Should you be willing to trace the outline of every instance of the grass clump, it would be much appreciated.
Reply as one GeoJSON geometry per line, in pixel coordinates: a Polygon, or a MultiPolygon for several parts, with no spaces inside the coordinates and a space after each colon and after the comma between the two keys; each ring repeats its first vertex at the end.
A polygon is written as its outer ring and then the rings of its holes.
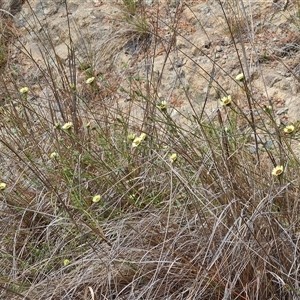
{"type": "MultiPolygon", "coordinates": [[[[295,299],[300,292],[298,265],[299,233],[299,158],[297,149],[299,141],[299,123],[280,125],[275,114],[272,101],[260,103],[247,73],[246,58],[236,50],[242,73],[230,74],[209,57],[213,66],[230,77],[234,88],[230,93],[222,88],[212,73],[207,78],[208,91],[200,106],[191,101],[196,93],[180,81],[179,88],[190,110],[184,112],[161,87],[161,79],[155,80],[154,72],[130,77],[126,69],[119,77],[118,88],[110,89],[108,74],[86,74],[81,83],[76,79],[81,66],[70,43],[70,64],[62,64],[52,48],[44,54],[44,64],[36,64],[40,75],[37,80],[6,71],[0,79],[7,87],[3,93],[6,100],[0,109],[0,135],[1,263],[0,295],[4,299],[85,299],[89,297],[102,299],[295,299]],[[112,97],[119,90],[130,98],[125,104],[112,97]],[[218,98],[215,110],[210,114],[206,108],[216,94],[218,98]],[[40,86],[50,86],[49,95],[41,93],[35,98],[40,86]],[[103,86],[110,92],[103,96],[103,86]],[[210,93],[216,87],[217,93],[210,93]]],[[[168,40],[157,31],[151,33],[155,38],[149,48],[155,55],[168,40]]],[[[132,15],[137,14],[134,1],[122,1],[132,15]]],[[[163,47],[166,58],[161,72],[167,72],[165,66],[174,47],[163,47]]],[[[243,39],[238,40],[229,25],[229,31],[235,44],[243,45],[243,39]]],[[[174,25],[172,34],[180,38],[180,30],[174,25]]],[[[27,57],[32,58],[26,50],[21,48],[27,57]]]]}

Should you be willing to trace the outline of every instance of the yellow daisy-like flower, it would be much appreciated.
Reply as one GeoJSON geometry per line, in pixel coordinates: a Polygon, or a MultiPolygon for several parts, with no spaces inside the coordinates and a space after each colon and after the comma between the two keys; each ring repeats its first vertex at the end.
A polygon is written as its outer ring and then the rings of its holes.
{"type": "Polygon", "coordinates": [[[158,105],[157,103],[156,107],[161,110],[165,110],[167,106],[167,102],[163,100],[164,101],[161,101],[158,105]]]}
{"type": "Polygon", "coordinates": [[[130,133],[129,135],[128,133],[127,139],[133,141],[135,139],[136,135],[135,133],[130,133]]]}
{"type": "Polygon", "coordinates": [[[245,74],[241,73],[237,75],[235,79],[238,81],[243,81],[244,77],[244,75],[245,74]]]}
{"type": "Polygon", "coordinates": [[[146,133],[141,133],[140,135],[140,139],[143,140],[145,140],[147,136],[146,133]]]}
{"type": "Polygon", "coordinates": [[[98,203],[101,199],[101,196],[99,195],[95,195],[92,200],[94,203],[98,203]]]}
{"type": "Polygon", "coordinates": [[[281,175],[283,172],[283,166],[275,166],[277,167],[273,168],[272,173],[272,175],[277,176],[281,175]]]}
{"type": "Polygon", "coordinates": [[[224,97],[221,99],[222,105],[226,106],[230,104],[232,100],[232,99],[231,95],[227,95],[229,96],[224,97]]]}
{"type": "Polygon", "coordinates": [[[50,158],[53,159],[54,159],[58,157],[58,153],[57,152],[53,152],[50,154],[50,158]]]}
{"type": "Polygon", "coordinates": [[[7,185],[5,184],[7,183],[1,182],[0,185],[0,190],[5,190],[7,185]]]}
{"type": "Polygon", "coordinates": [[[142,141],[142,138],[141,137],[137,137],[133,140],[132,144],[132,148],[135,148],[139,146],[142,141]]]}
{"type": "Polygon", "coordinates": [[[94,82],[95,78],[96,77],[91,77],[86,80],[86,84],[92,84],[94,82]]]}
{"type": "Polygon", "coordinates": [[[171,163],[175,162],[177,159],[177,154],[175,153],[173,153],[170,157],[169,159],[171,163]]]}
{"type": "Polygon", "coordinates": [[[70,260],[69,259],[65,259],[63,262],[63,265],[66,266],[70,264],[70,260]]]}
{"type": "Polygon", "coordinates": [[[72,122],[69,122],[65,123],[62,127],[63,130],[67,130],[73,127],[73,123],[72,122]]]}
{"type": "Polygon", "coordinates": [[[28,87],[21,87],[23,88],[19,88],[21,89],[19,90],[21,94],[25,94],[28,93],[29,90],[28,87]]]}
{"type": "Polygon", "coordinates": [[[289,133],[289,134],[293,132],[295,129],[296,128],[292,125],[289,125],[285,127],[284,130],[285,133],[289,133]]]}

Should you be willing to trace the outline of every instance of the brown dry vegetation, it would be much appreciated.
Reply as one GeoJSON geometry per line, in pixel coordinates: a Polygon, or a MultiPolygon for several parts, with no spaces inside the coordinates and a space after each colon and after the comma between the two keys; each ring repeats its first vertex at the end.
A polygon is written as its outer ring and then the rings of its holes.
{"type": "MultiPolygon", "coordinates": [[[[15,32],[13,42],[10,27],[3,23],[0,27],[0,80],[2,104],[0,108],[0,193],[1,205],[0,226],[1,230],[0,251],[0,299],[251,299],[298,299],[300,291],[299,256],[299,156],[299,124],[295,123],[291,133],[286,133],[274,114],[274,103],[253,88],[242,52],[238,50],[247,38],[236,24],[252,22],[248,19],[234,18],[234,13],[228,19],[224,9],[224,32],[228,33],[234,44],[246,79],[239,81],[230,73],[235,88],[230,105],[220,106],[210,115],[205,109],[210,96],[209,92],[201,107],[194,105],[189,90],[183,85],[180,98],[177,93],[165,99],[160,95],[160,78],[155,77],[151,69],[145,74],[132,74],[129,66],[125,66],[123,71],[108,69],[102,72],[94,68],[93,60],[87,65],[78,60],[70,39],[69,64],[64,64],[51,48],[43,53],[44,63],[31,62],[39,68],[39,76],[29,81],[25,80],[20,70],[9,59],[10,52],[19,51],[20,57],[32,58],[15,32]],[[191,113],[184,113],[179,109],[182,101],[190,103],[191,113]],[[47,85],[50,94],[36,100],[36,94],[47,85]],[[134,148],[132,136],[138,137],[142,133],[148,135],[134,148]],[[281,165],[284,171],[278,176],[272,175],[272,169],[281,165]],[[127,93],[126,102],[119,96],[127,93]],[[175,152],[178,159],[169,159],[175,152]],[[85,81],[94,77],[89,84],[85,81]],[[28,91],[20,89],[28,86],[28,91]]],[[[124,29],[116,31],[116,36],[105,44],[102,55],[107,55],[113,47],[110,41],[122,41],[124,47],[134,37],[140,46],[137,61],[148,61],[162,52],[167,59],[185,23],[180,21],[181,6],[178,6],[173,19],[171,39],[166,39],[159,22],[160,14],[132,1],[122,1],[120,20],[124,29]]],[[[208,90],[215,88],[220,102],[227,94],[209,75],[207,81],[208,90]]],[[[51,45],[51,37],[41,32],[33,32],[41,37],[41,45],[51,45]]],[[[241,9],[237,1],[228,1],[241,9]]]]}

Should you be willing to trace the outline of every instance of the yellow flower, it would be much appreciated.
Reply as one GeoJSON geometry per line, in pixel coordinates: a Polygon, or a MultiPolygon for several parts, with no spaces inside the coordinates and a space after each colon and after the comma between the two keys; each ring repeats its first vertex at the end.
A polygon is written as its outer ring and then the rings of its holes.
{"type": "Polygon", "coordinates": [[[226,106],[230,104],[232,100],[232,99],[231,95],[227,95],[229,96],[224,97],[221,99],[222,105],[226,106]]]}
{"type": "Polygon", "coordinates": [[[137,137],[133,140],[132,144],[132,148],[138,147],[142,141],[141,137],[137,137]]]}
{"type": "Polygon", "coordinates": [[[70,260],[69,259],[65,259],[63,262],[63,265],[66,266],[70,264],[70,260]]]}
{"type": "Polygon", "coordinates": [[[72,122],[68,122],[66,123],[62,126],[63,131],[64,130],[67,130],[71,128],[73,125],[73,123],[72,122]]]}
{"type": "Polygon", "coordinates": [[[289,125],[285,127],[284,130],[285,133],[292,133],[295,129],[296,128],[292,125],[289,125]]]}
{"type": "Polygon", "coordinates": [[[241,73],[237,75],[236,78],[237,81],[243,81],[244,77],[244,75],[245,74],[241,73]]]}
{"type": "Polygon", "coordinates": [[[96,203],[100,201],[101,200],[101,196],[99,195],[95,195],[92,200],[95,204],[96,203]]]}
{"type": "Polygon", "coordinates": [[[131,201],[135,201],[137,198],[135,194],[131,194],[130,196],[129,194],[129,198],[131,201]]]}
{"type": "Polygon", "coordinates": [[[277,167],[273,168],[272,173],[272,175],[277,176],[281,175],[283,172],[283,166],[275,166],[277,167]]]}
{"type": "Polygon", "coordinates": [[[169,159],[171,163],[175,162],[177,159],[177,154],[175,153],[173,153],[170,157],[169,159]]]}
{"type": "Polygon", "coordinates": [[[1,182],[0,185],[0,190],[5,190],[7,185],[5,184],[7,183],[1,182]]]}
{"type": "Polygon", "coordinates": [[[28,93],[29,90],[28,87],[23,87],[19,90],[20,92],[20,93],[24,94],[28,93]]]}
{"type": "Polygon", "coordinates": [[[91,77],[87,79],[86,82],[88,84],[92,84],[94,82],[95,78],[96,77],[91,77]]]}
{"type": "Polygon", "coordinates": [[[89,121],[85,126],[87,128],[89,128],[91,124],[89,121]]]}
{"type": "Polygon", "coordinates": [[[161,110],[165,110],[167,106],[167,102],[163,100],[164,101],[161,101],[158,105],[157,103],[156,107],[161,110]]]}
{"type": "Polygon", "coordinates": [[[146,139],[147,135],[145,133],[141,133],[140,136],[141,141],[146,139]]]}
{"type": "Polygon", "coordinates": [[[136,136],[135,133],[130,133],[129,135],[128,133],[127,139],[133,141],[134,140],[136,136]]]}
{"type": "Polygon", "coordinates": [[[57,152],[53,152],[50,154],[50,158],[53,159],[54,159],[58,157],[58,153],[57,152]]]}

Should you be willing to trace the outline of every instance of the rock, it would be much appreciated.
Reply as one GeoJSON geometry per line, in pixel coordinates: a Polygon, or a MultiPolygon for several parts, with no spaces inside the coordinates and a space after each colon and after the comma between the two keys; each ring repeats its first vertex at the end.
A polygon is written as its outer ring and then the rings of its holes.
{"type": "Polygon", "coordinates": [[[176,45],[177,49],[182,49],[187,47],[189,43],[186,37],[178,36],[176,39],[176,45]]]}
{"type": "Polygon", "coordinates": [[[43,12],[45,15],[51,15],[57,12],[57,9],[54,7],[48,7],[44,9],[43,12]]]}
{"type": "Polygon", "coordinates": [[[215,51],[218,52],[222,52],[222,50],[221,46],[217,45],[219,46],[216,46],[215,51]]]}
{"type": "Polygon", "coordinates": [[[64,61],[68,59],[69,52],[69,48],[66,43],[61,43],[61,44],[55,47],[55,52],[58,57],[62,60],[64,61]]]}
{"type": "Polygon", "coordinates": [[[280,109],[276,112],[277,115],[281,115],[287,112],[289,108],[288,107],[284,107],[280,109]]]}

